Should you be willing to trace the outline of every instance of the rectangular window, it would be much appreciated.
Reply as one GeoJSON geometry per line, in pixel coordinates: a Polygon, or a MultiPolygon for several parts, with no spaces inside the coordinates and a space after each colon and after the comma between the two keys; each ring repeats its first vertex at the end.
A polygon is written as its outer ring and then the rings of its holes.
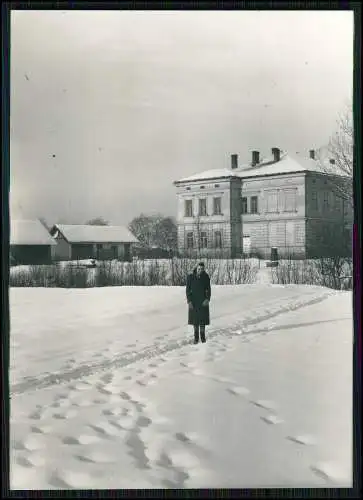
{"type": "Polygon", "coordinates": [[[287,189],[289,190],[284,190],[284,211],[287,212],[295,212],[296,210],[296,190],[294,189],[287,189]]]}
{"type": "Polygon", "coordinates": [[[193,201],[191,200],[185,200],[185,217],[192,217],[193,215],[193,201]]]}
{"type": "Polygon", "coordinates": [[[193,234],[194,233],[191,232],[187,233],[187,239],[186,237],[187,243],[187,248],[189,249],[193,249],[194,244],[193,246],[194,241],[193,234]]]}
{"type": "Polygon", "coordinates": [[[340,196],[336,193],[335,194],[335,209],[336,211],[340,211],[341,209],[341,200],[340,196]]]}
{"type": "Polygon", "coordinates": [[[343,199],[343,213],[344,217],[348,216],[348,208],[349,208],[348,204],[349,202],[347,200],[343,199]]]}
{"type": "Polygon", "coordinates": [[[297,245],[301,245],[305,243],[305,233],[304,226],[299,224],[296,224],[295,229],[295,244],[297,245]]]}
{"type": "Polygon", "coordinates": [[[318,210],[318,198],[317,193],[316,191],[312,191],[312,207],[314,210],[318,210]]]}
{"type": "Polygon", "coordinates": [[[293,247],[295,244],[295,222],[293,221],[287,221],[285,227],[285,241],[286,247],[293,247]]]}
{"type": "Polygon", "coordinates": [[[207,200],[205,199],[199,199],[199,215],[202,216],[206,216],[207,214],[207,200]]]}
{"type": "Polygon", "coordinates": [[[222,235],[221,231],[217,231],[214,233],[215,247],[216,248],[222,248],[222,235]]]}
{"type": "Polygon", "coordinates": [[[201,232],[200,235],[200,247],[203,249],[207,248],[208,244],[207,232],[201,232]]]}
{"type": "Polygon", "coordinates": [[[248,212],[247,197],[242,197],[242,214],[246,214],[248,212]]]}
{"type": "Polygon", "coordinates": [[[272,192],[268,192],[267,199],[267,211],[270,212],[277,212],[278,210],[278,195],[277,191],[270,191],[272,192]]]}
{"type": "Polygon", "coordinates": [[[258,197],[256,196],[252,196],[251,199],[251,213],[253,214],[257,214],[258,212],[258,197]]]}
{"type": "Polygon", "coordinates": [[[323,204],[324,210],[328,210],[329,208],[329,193],[328,191],[324,191],[323,198],[323,204]]]}
{"type": "Polygon", "coordinates": [[[220,215],[222,214],[221,207],[221,198],[219,197],[213,199],[213,211],[214,215],[220,215]]]}

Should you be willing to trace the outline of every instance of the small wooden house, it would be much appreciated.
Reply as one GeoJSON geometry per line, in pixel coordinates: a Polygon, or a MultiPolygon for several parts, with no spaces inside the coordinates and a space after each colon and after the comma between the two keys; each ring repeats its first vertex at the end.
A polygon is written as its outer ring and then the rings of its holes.
{"type": "Polygon", "coordinates": [[[47,264],[51,263],[56,244],[54,240],[40,221],[36,220],[11,220],[10,225],[10,259],[12,264],[21,264],[25,265],[38,264],[47,264]]]}
{"type": "Polygon", "coordinates": [[[109,260],[117,259],[127,261],[131,260],[131,245],[139,242],[126,227],[120,226],[71,225],[57,224],[52,227],[50,232],[56,242],[55,256],[59,260],[77,260],[86,259],[109,260]]]}

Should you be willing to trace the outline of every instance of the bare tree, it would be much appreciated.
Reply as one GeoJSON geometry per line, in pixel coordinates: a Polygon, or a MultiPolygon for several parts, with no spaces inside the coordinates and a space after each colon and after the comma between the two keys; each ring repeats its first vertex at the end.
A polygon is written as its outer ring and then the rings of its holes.
{"type": "Polygon", "coordinates": [[[128,227],[133,234],[138,238],[140,242],[149,247],[155,246],[169,250],[177,248],[177,225],[173,218],[174,217],[164,216],[160,214],[152,215],[140,214],[131,221],[128,227]]]}
{"type": "Polygon", "coordinates": [[[319,155],[319,163],[323,172],[330,175],[330,181],[333,191],[353,206],[353,156],[354,136],[352,106],[350,103],[339,116],[336,129],[330,140],[325,152],[321,151],[319,155]]]}
{"type": "Polygon", "coordinates": [[[196,240],[195,238],[196,244],[197,254],[199,257],[200,253],[201,241],[200,235],[201,231],[201,226],[200,217],[198,214],[194,219],[194,228],[195,226],[196,240]]]}
{"type": "Polygon", "coordinates": [[[155,228],[154,226],[155,236],[155,240],[160,247],[169,250],[177,250],[177,225],[173,217],[167,216],[168,217],[163,217],[155,222],[155,228]]]}
{"type": "Polygon", "coordinates": [[[85,223],[88,225],[101,226],[106,226],[110,224],[102,217],[97,217],[93,219],[92,219],[85,223]]]}

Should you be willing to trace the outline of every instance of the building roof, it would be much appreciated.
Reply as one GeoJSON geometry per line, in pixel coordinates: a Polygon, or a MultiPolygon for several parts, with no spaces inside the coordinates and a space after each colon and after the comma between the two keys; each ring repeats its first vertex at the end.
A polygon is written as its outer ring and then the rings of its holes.
{"type": "Polygon", "coordinates": [[[136,237],[124,226],[106,226],[84,225],[70,225],[57,224],[53,227],[58,229],[69,243],[137,243],[138,241],[136,237]]]}
{"type": "Polygon", "coordinates": [[[56,243],[41,222],[37,220],[11,220],[10,225],[10,245],[55,245],[56,243]]]}
{"type": "Polygon", "coordinates": [[[339,176],[339,172],[333,172],[327,161],[323,168],[321,164],[318,160],[305,157],[299,154],[293,155],[281,152],[280,160],[276,162],[271,158],[265,158],[257,166],[245,165],[235,169],[227,169],[229,168],[208,170],[176,181],[176,183],[215,179],[229,178],[233,177],[238,178],[251,178],[270,175],[280,175],[292,173],[306,172],[306,171],[325,174],[328,172],[339,176]]]}

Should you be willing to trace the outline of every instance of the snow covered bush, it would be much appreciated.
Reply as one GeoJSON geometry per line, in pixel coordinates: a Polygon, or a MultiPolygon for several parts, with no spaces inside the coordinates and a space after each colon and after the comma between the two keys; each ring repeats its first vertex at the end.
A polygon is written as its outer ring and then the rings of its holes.
{"type": "MultiPolygon", "coordinates": [[[[25,266],[10,268],[10,286],[17,287],[46,287],[79,288],[115,286],[185,286],[187,276],[198,263],[198,259],[175,258],[169,259],[138,260],[131,262],[107,261],[99,262],[93,269],[81,262],[61,262],[46,266],[25,266]]],[[[213,284],[227,285],[234,284],[250,284],[255,282],[258,270],[258,266],[253,259],[236,259],[232,260],[212,259],[203,259],[213,284]]]]}
{"type": "Polygon", "coordinates": [[[352,259],[340,257],[323,257],[319,259],[303,260],[295,260],[291,259],[279,261],[279,266],[271,269],[272,283],[277,284],[298,284],[323,286],[338,290],[352,290],[352,280],[353,270],[352,259]]]}

